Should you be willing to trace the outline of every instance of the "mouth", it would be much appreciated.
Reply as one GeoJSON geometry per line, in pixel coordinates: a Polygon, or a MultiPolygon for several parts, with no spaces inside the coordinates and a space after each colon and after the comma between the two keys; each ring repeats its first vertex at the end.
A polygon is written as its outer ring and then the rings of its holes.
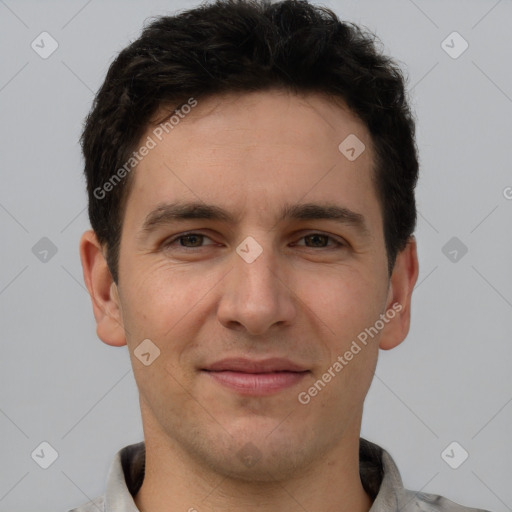
{"type": "Polygon", "coordinates": [[[216,381],[215,382],[240,394],[246,395],[261,396],[273,394],[298,384],[310,372],[305,368],[286,359],[275,358],[258,361],[241,358],[225,359],[214,363],[201,370],[208,376],[216,381]]]}

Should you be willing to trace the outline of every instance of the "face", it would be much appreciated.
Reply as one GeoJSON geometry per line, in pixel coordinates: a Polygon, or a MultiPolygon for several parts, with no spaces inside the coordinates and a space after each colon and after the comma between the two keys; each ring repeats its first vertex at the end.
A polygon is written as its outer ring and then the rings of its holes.
{"type": "Polygon", "coordinates": [[[373,149],[368,130],[353,114],[319,95],[297,96],[286,92],[272,91],[212,98],[201,102],[159,142],[150,126],[142,141],[151,136],[158,143],[138,165],[127,202],[120,247],[118,297],[121,318],[139,391],[145,431],[222,474],[265,479],[269,472],[287,474],[297,467],[305,467],[336,447],[347,431],[358,429],[363,402],[375,370],[380,339],[398,320],[389,318],[364,345],[360,336],[393,306],[393,292],[388,275],[381,210],[372,181],[373,149]],[[364,143],[365,149],[354,161],[338,148],[351,133],[364,143]],[[152,340],[143,344],[147,366],[135,355],[142,340],[152,340]],[[161,353],[155,359],[155,345],[161,353]]]}

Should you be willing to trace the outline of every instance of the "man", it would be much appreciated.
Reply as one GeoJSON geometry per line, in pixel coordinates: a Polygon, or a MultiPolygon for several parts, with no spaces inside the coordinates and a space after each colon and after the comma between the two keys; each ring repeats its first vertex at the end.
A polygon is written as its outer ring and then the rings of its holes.
{"type": "Polygon", "coordinates": [[[413,121],[404,93],[404,81],[398,66],[377,51],[370,36],[351,24],[341,23],[332,12],[301,1],[268,2],[221,0],[174,16],[157,18],[112,64],[86,123],[82,138],[92,230],[83,234],[80,247],[85,282],[91,295],[99,339],[112,346],[128,346],[140,397],[145,442],[122,448],[111,467],[105,494],[75,511],[180,511],[351,512],[399,510],[474,511],[438,496],[406,491],[390,454],[360,436],[363,403],[373,377],[379,349],[388,350],[403,342],[409,330],[412,291],[419,275],[414,230],[416,219],[414,192],[418,170],[413,121]]]}

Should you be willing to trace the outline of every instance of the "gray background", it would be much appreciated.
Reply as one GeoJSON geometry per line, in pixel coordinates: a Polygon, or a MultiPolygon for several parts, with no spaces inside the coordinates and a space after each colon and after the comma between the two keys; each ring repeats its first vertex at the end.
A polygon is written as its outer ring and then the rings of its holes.
{"type": "MultiPolygon", "coordinates": [[[[512,510],[512,445],[510,438],[512,415],[511,341],[512,285],[511,255],[512,181],[510,158],[512,127],[512,84],[511,1],[429,1],[423,0],[363,1],[333,0],[322,2],[343,17],[376,31],[387,51],[402,63],[409,75],[412,105],[417,115],[422,174],[417,193],[420,216],[417,232],[421,272],[413,298],[412,328],[407,341],[393,351],[381,352],[375,378],[366,402],[362,435],[386,448],[396,460],[407,488],[443,495],[463,504],[498,511],[512,510]],[[440,454],[454,440],[468,451],[469,457],[457,470],[449,467],[440,454]],[[455,30],[469,43],[469,48],[455,60],[440,45],[455,30]],[[469,249],[454,262],[453,247],[442,248],[454,236],[469,249]]],[[[114,55],[138,35],[145,18],[196,5],[194,1],[128,1],[72,0],[56,2],[0,0],[0,53],[1,162],[0,213],[2,256],[0,271],[1,344],[0,427],[1,431],[0,508],[2,512],[67,510],[103,493],[107,471],[117,449],[142,439],[138,397],[126,348],[112,348],[97,340],[90,301],[83,284],[78,251],[79,236],[88,226],[79,139],[81,123],[114,55]],[[30,46],[42,31],[48,31],[60,46],[48,59],[42,59],[30,46]],[[58,459],[45,471],[30,456],[43,440],[48,442],[58,451],[58,459]],[[44,262],[33,247],[43,237],[49,238],[58,250],[44,262]]],[[[454,41],[452,52],[462,48],[454,41]]]]}

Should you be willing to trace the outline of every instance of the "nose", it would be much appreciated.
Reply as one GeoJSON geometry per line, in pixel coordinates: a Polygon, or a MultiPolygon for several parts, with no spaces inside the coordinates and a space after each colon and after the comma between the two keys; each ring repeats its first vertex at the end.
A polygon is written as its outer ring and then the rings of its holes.
{"type": "Polygon", "coordinates": [[[265,248],[254,261],[245,259],[234,251],[233,258],[234,268],[228,273],[223,281],[222,294],[217,312],[218,319],[225,328],[243,330],[252,335],[262,335],[274,327],[290,325],[296,316],[296,302],[293,291],[287,282],[285,269],[277,254],[273,254],[271,248],[265,248]]]}

